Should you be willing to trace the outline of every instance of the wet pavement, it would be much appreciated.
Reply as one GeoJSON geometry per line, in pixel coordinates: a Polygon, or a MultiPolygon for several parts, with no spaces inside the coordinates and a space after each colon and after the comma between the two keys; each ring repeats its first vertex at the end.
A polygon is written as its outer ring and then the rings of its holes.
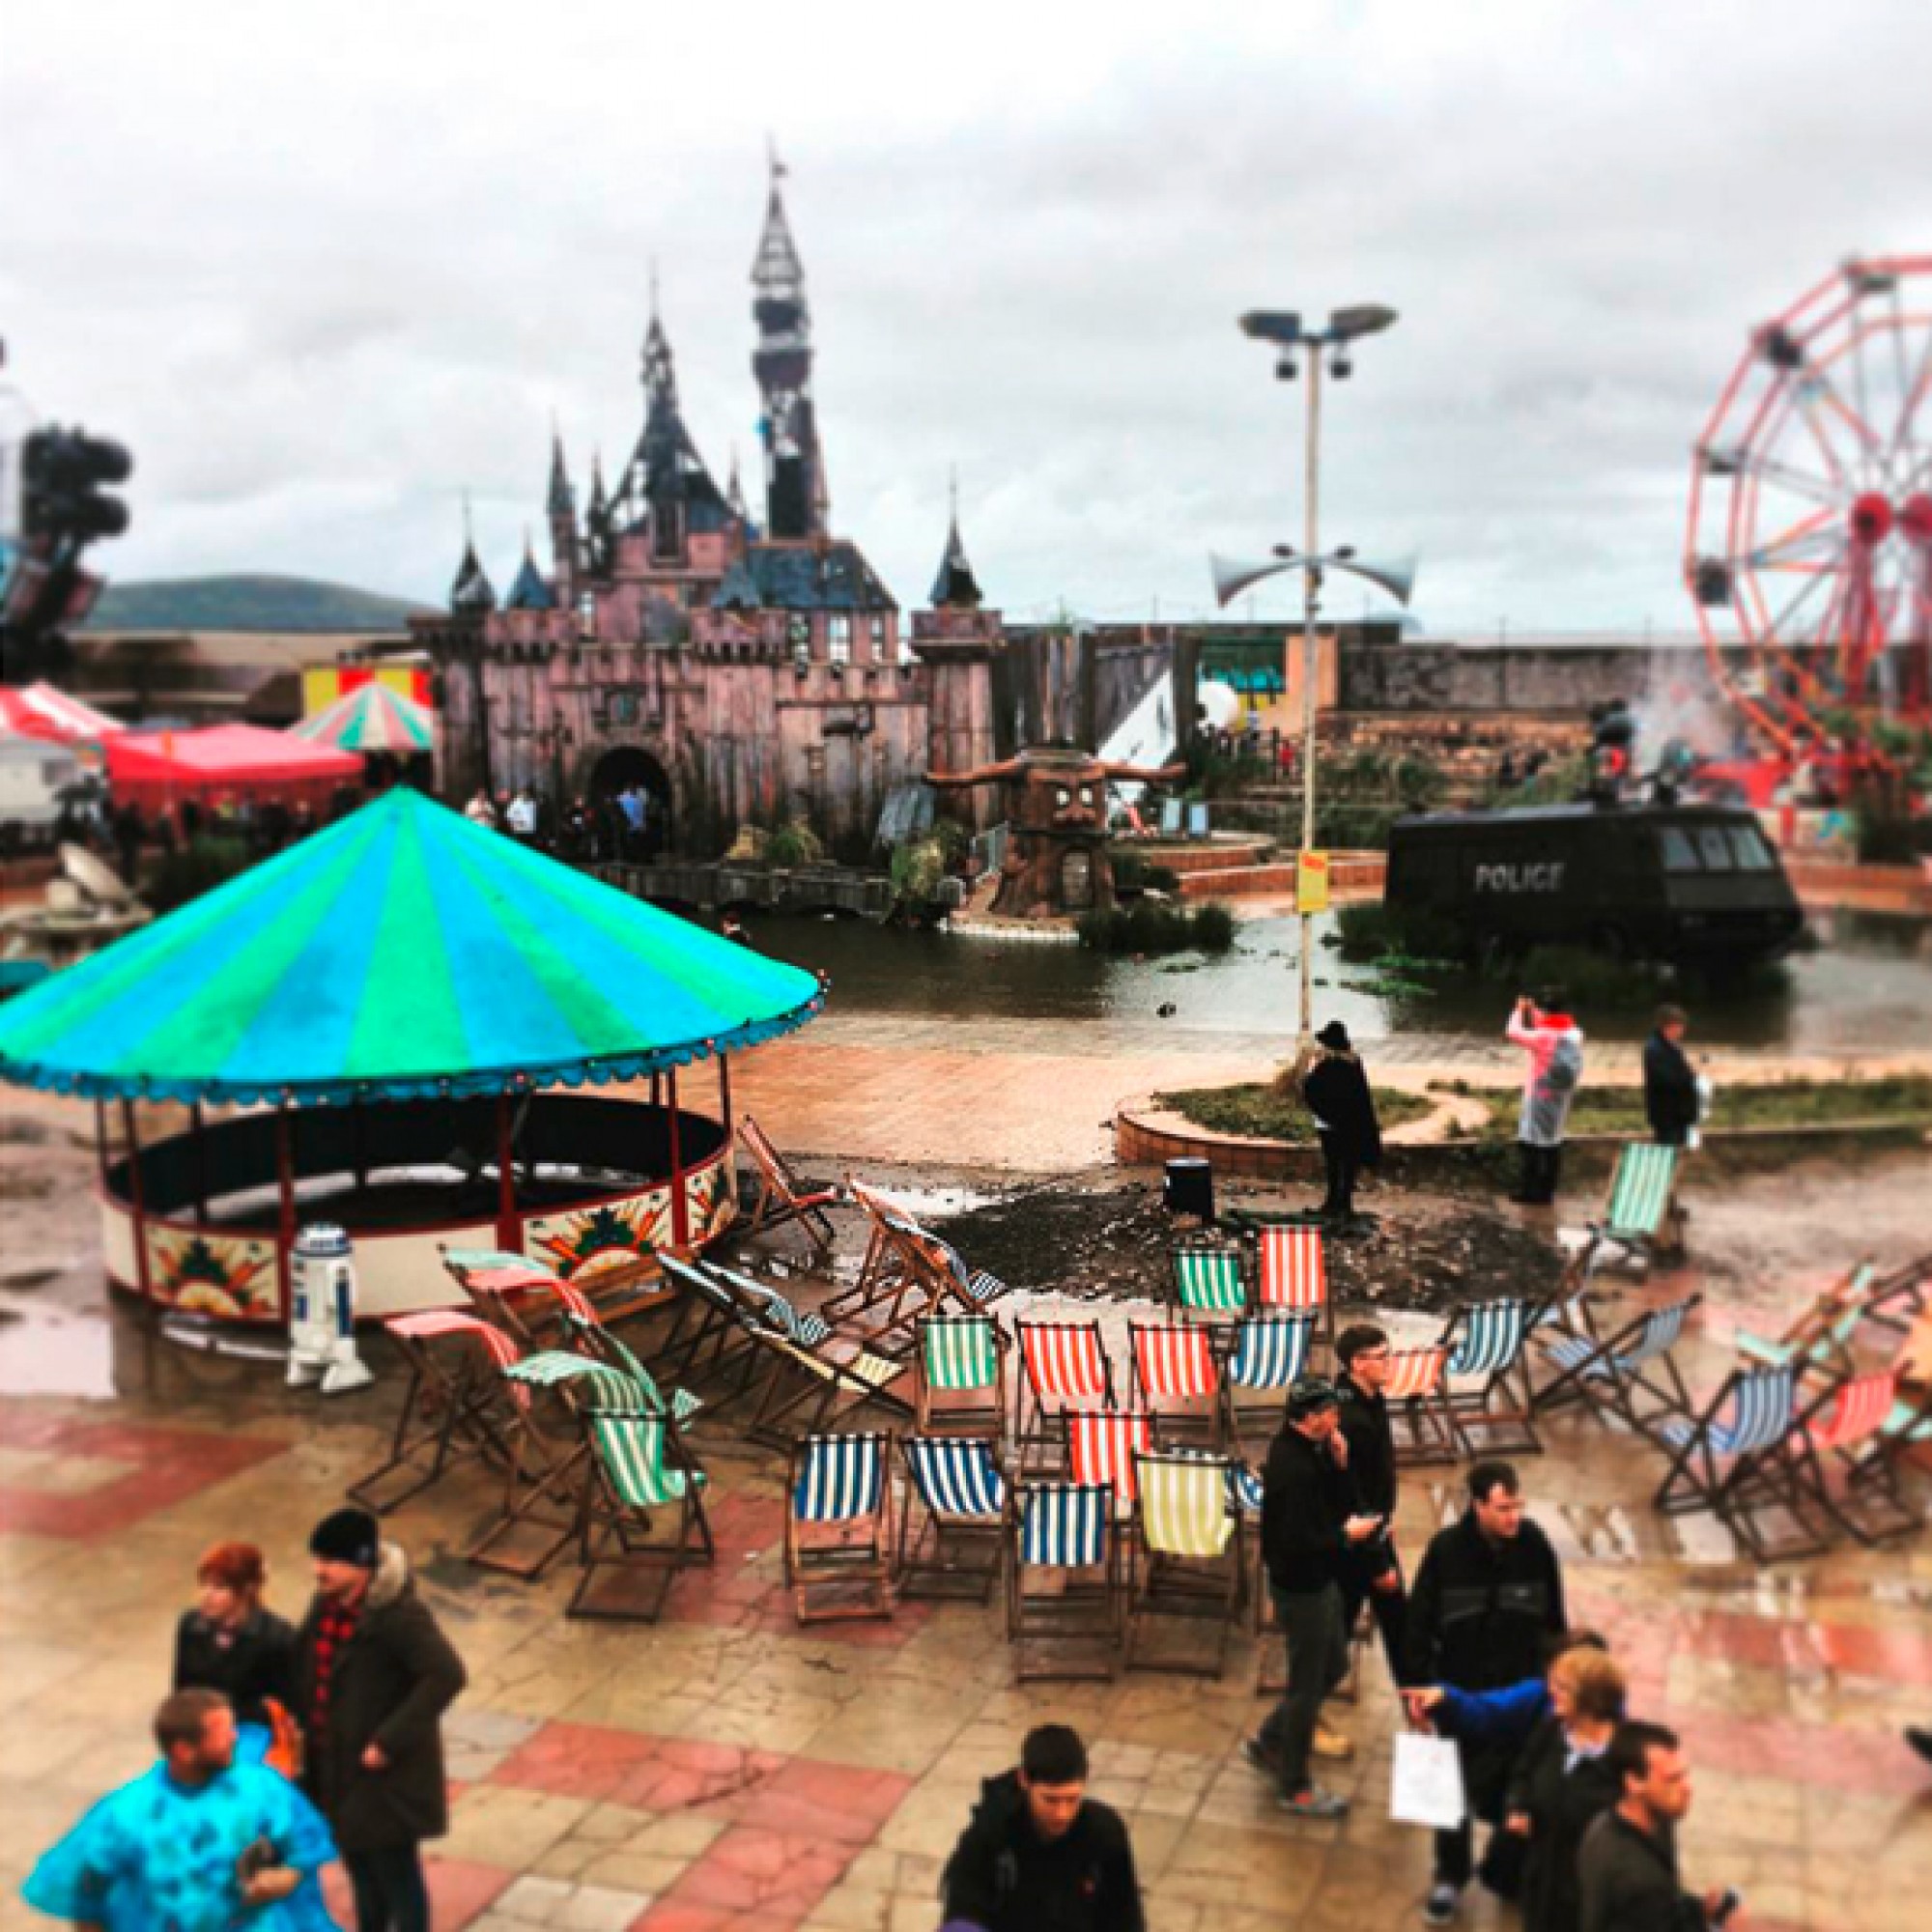
{"type": "MultiPolygon", "coordinates": [[[[388,1519],[469,1663],[472,1683],[452,1716],[454,1826],[433,1863],[439,1932],[542,1925],[651,1932],[931,1932],[938,1874],[981,1778],[1009,1765],[1026,1726],[1051,1718],[1077,1723],[1094,1747],[1094,1789],[1126,1813],[1160,1932],[1314,1932],[1408,1925],[1428,1877],[1428,1834],[1386,1820],[1395,1707],[1378,1659],[1342,1722],[1359,1749],[1334,1781],[1356,1801],[1345,1825],[1284,1818],[1237,1751],[1261,1711],[1254,1643],[1237,1636],[1218,1682],[1129,1673],[1109,1686],[1017,1685],[994,1608],[903,1605],[890,1623],[797,1629],[781,1585],[782,1466],[701,1416],[694,1439],[711,1474],[720,1560],[679,1581],[656,1629],[566,1622],[567,1564],[537,1585],[471,1571],[457,1554],[492,1511],[495,1482],[459,1474],[388,1519]]],[[[84,1113],[33,1101],[0,1143],[0,1929],[42,1923],[14,1895],[27,1864],[92,1799],[147,1761],[145,1730],[199,1550],[220,1536],[250,1535],[269,1548],[278,1607],[301,1606],[304,1531],[378,1456],[398,1380],[330,1404],[283,1390],[272,1368],[177,1349],[101,1302],[86,1206],[92,1171],[84,1113]]],[[[1532,1509],[1564,1556],[1576,1618],[1605,1627],[1634,1674],[1637,1708],[1683,1729],[1696,1769],[1697,1802],[1683,1842],[1691,1879],[1742,1888],[1757,1928],[1918,1932],[1932,1873],[1932,1777],[1897,1741],[1901,1722],[1932,1719],[1932,1541],[1759,1570],[1707,1519],[1663,1521],[1648,1507],[1659,1459],[1625,1436],[1568,1420],[1524,1465],[1532,1509]]],[[[1776,1328],[1861,1251],[1899,1260],[1927,1245],[1926,1160],[1916,1154],[1688,1188],[1694,1266],[1621,1289],[1634,1306],[1696,1286],[1708,1298],[1686,1356],[1693,1387],[1716,1380],[1738,1323],[1776,1328]]],[[[923,1211],[961,1211],[1002,1187],[959,1153],[978,1129],[922,1047],[858,1074],[874,1047],[794,1042],[748,1058],[742,1088],[817,1149],[838,1151],[854,1089],[903,1094],[903,1111],[867,1126],[865,1144],[898,1138],[894,1167],[852,1155],[868,1176],[916,1187],[923,1211]]],[[[1058,1134],[1089,1102],[1064,1087],[1073,1065],[1095,1067],[1094,1117],[1112,1081],[1148,1075],[1105,1056],[1048,1056],[1024,1094],[1008,1091],[1009,1151],[1030,1151],[1027,1093],[1058,1134]]],[[[1398,1537],[1408,1556],[1458,1505],[1446,1470],[1406,1478],[1398,1537]]],[[[1505,1923],[1491,1902],[1471,1899],[1465,1924],[1505,1923]]],[[[1431,1324],[1406,1316],[1398,1339],[1424,1339],[1431,1324]]]]}

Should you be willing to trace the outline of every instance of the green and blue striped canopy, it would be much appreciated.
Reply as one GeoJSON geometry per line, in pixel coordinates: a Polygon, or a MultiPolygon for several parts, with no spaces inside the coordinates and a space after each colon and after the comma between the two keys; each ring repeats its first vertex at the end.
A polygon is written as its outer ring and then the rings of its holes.
{"type": "Polygon", "coordinates": [[[0,1007],[0,1079],[85,1096],[311,1102],[468,1095],[627,1079],[753,1044],[805,1024],[823,1001],[817,979],[646,904],[399,786],[355,813],[0,1007]]]}

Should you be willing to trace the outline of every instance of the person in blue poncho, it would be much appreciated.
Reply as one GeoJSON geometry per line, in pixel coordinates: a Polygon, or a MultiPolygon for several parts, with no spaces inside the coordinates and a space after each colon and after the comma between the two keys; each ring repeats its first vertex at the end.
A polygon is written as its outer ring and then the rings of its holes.
{"type": "Polygon", "coordinates": [[[337,1856],[328,1829],[310,1802],[280,1774],[262,1765],[236,1763],[237,1731],[232,1708],[221,1693],[200,1688],[174,1693],[156,1711],[154,1727],[161,1760],[137,1778],[99,1802],[65,1838],[42,1858],[23,1889],[25,1901],[43,1913],[104,1932],[338,1932],[322,1898],[318,1873],[337,1856]]]}

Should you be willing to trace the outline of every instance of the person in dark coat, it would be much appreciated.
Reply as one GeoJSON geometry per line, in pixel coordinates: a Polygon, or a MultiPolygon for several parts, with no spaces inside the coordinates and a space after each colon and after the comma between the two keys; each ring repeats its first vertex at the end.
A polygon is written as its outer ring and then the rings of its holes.
{"type": "Polygon", "coordinates": [[[1127,1827],[1113,1807],[1084,1795],[1090,1768],[1084,1744],[1071,1728],[1049,1723],[1026,1735],[1018,1767],[984,1781],[972,1817],[944,1870],[940,1887],[946,1926],[953,1932],[1145,1932],[1142,1902],[1127,1827]]]}
{"type": "Polygon", "coordinates": [[[1643,1081],[1646,1117],[1656,1143],[1683,1148],[1700,1114],[1700,1099],[1696,1075],[1681,1045],[1689,1023],[1683,1009],[1666,1005],[1658,1009],[1654,1031],[1645,1044],[1643,1055],[1643,1081]]]}
{"type": "Polygon", "coordinates": [[[1618,1727],[1605,1758],[1621,1795],[1614,1807],[1600,1814],[1585,1830],[1577,1863],[1581,1932],[1704,1932],[1726,1921],[1738,1902],[1735,1894],[1712,1889],[1700,1897],[1684,1890],[1679,1873],[1674,1833],[1690,1806],[1690,1778],[1678,1737],[1662,1725],[1633,1720],[1618,1727]]]}
{"type": "MultiPolygon", "coordinates": [[[[1542,1673],[1549,1638],[1564,1633],[1567,1621],[1561,1574],[1554,1550],[1542,1531],[1524,1517],[1520,1481],[1510,1463],[1487,1460],[1472,1466],[1468,1479],[1469,1506],[1461,1520],[1433,1537],[1416,1576],[1409,1602],[1406,1637],[1407,1682],[1420,1685],[1442,1683],[1466,1690],[1493,1690],[1542,1673]]],[[[1422,1916],[1429,1924],[1452,1923],[1459,1912],[1461,1893],[1473,1872],[1473,1828],[1468,1820],[1435,1835],[1435,1879],[1422,1916]]],[[[1511,1763],[1508,1754],[1463,1741],[1461,1749],[1465,1789],[1473,1815],[1494,1821],[1511,1763]]]]}
{"type": "Polygon", "coordinates": [[[429,1932],[428,1903],[419,1845],[447,1832],[447,1801],[440,1719],[467,1682],[464,1666],[415,1588],[402,1548],[381,1540],[377,1519],[360,1509],[343,1509],[323,1520],[310,1538],[318,1590],[297,1637],[296,1699],[308,1736],[302,1781],[333,1831],[354,1888],[359,1932],[429,1932]]]}
{"type": "Polygon", "coordinates": [[[1363,1322],[1346,1327],[1337,1338],[1339,1430],[1346,1448],[1347,1467],[1360,1512],[1382,1519],[1382,1533],[1347,1552],[1339,1576],[1345,1632],[1352,1635],[1365,1602],[1375,1616],[1392,1676],[1400,1687],[1405,1667],[1406,1599],[1402,1572],[1392,1534],[1399,1490],[1394,1438],[1385,1396],[1391,1344],[1385,1330],[1363,1322]]]}
{"type": "Polygon", "coordinates": [[[1353,1191],[1359,1175],[1380,1166],[1381,1139],[1373,1094],[1345,1025],[1332,1020],[1314,1037],[1321,1051],[1301,1076],[1301,1096],[1316,1125],[1324,1162],[1326,1191],[1319,1212],[1345,1225],[1354,1218],[1353,1191]]]}
{"type": "Polygon", "coordinates": [[[172,1690],[213,1690],[227,1696],[238,1722],[276,1730],[277,1710],[292,1715],[295,1634],[291,1624],[263,1605],[267,1573],[261,1550],[248,1543],[230,1542],[215,1545],[205,1553],[197,1569],[198,1605],[182,1613],[177,1629],[172,1690]]]}
{"type": "Polygon", "coordinates": [[[1625,1709],[1626,1682],[1622,1668],[1602,1649],[1573,1648],[1562,1651],[1551,1662],[1548,1682],[1550,1709],[1531,1734],[1510,1776],[1504,1803],[1505,1831],[1526,1843],[1520,1896],[1524,1932],[1578,1932],[1580,1908],[1577,1875],[1578,1848],[1588,1825],[1618,1802],[1619,1791],[1606,1754],[1625,1709]]]}

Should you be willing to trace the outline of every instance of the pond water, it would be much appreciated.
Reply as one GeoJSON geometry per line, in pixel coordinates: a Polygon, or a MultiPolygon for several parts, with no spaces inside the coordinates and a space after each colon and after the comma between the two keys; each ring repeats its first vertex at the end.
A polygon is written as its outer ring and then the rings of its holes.
{"type": "MultiPolygon", "coordinates": [[[[858,921],[770,918],[755,922],[759,949],[832,976],[834,1014],[884,1014],[1081,1021],[1126,1030],[1158,1023],[1187,1031],[1243,1035],[1292,1026],[1297,988],[1298,921],[1279,915],[1243,922],[1233,952],[1214,959],[1190,952],[1153,961],[1105,957],[1076,946],[1004,942],[879,928],[858,921]]],[[[1789,960],[1790,988],[1780,995],[1694,1001],[1696,1037],[1703,1043],[1826,1052],[1932,1046],[1932,923],[1841,913],[1820,923],[1822,947],[1789,960]]],[[[1493,1037],[1518,987],[1495,977],[1468,976],[1422,997],[1378,991],[1374,975],[1322,943],[1334,924],[1317,920],[1316,1001],[1320,1017],[1340,1017],[1365,1040],[1400,1033],[1493,1037]]],[[[1648,1009],[1581,1015],[1594,1037],[1638,1039],[1649,1031],[1648,1009]]]]}

